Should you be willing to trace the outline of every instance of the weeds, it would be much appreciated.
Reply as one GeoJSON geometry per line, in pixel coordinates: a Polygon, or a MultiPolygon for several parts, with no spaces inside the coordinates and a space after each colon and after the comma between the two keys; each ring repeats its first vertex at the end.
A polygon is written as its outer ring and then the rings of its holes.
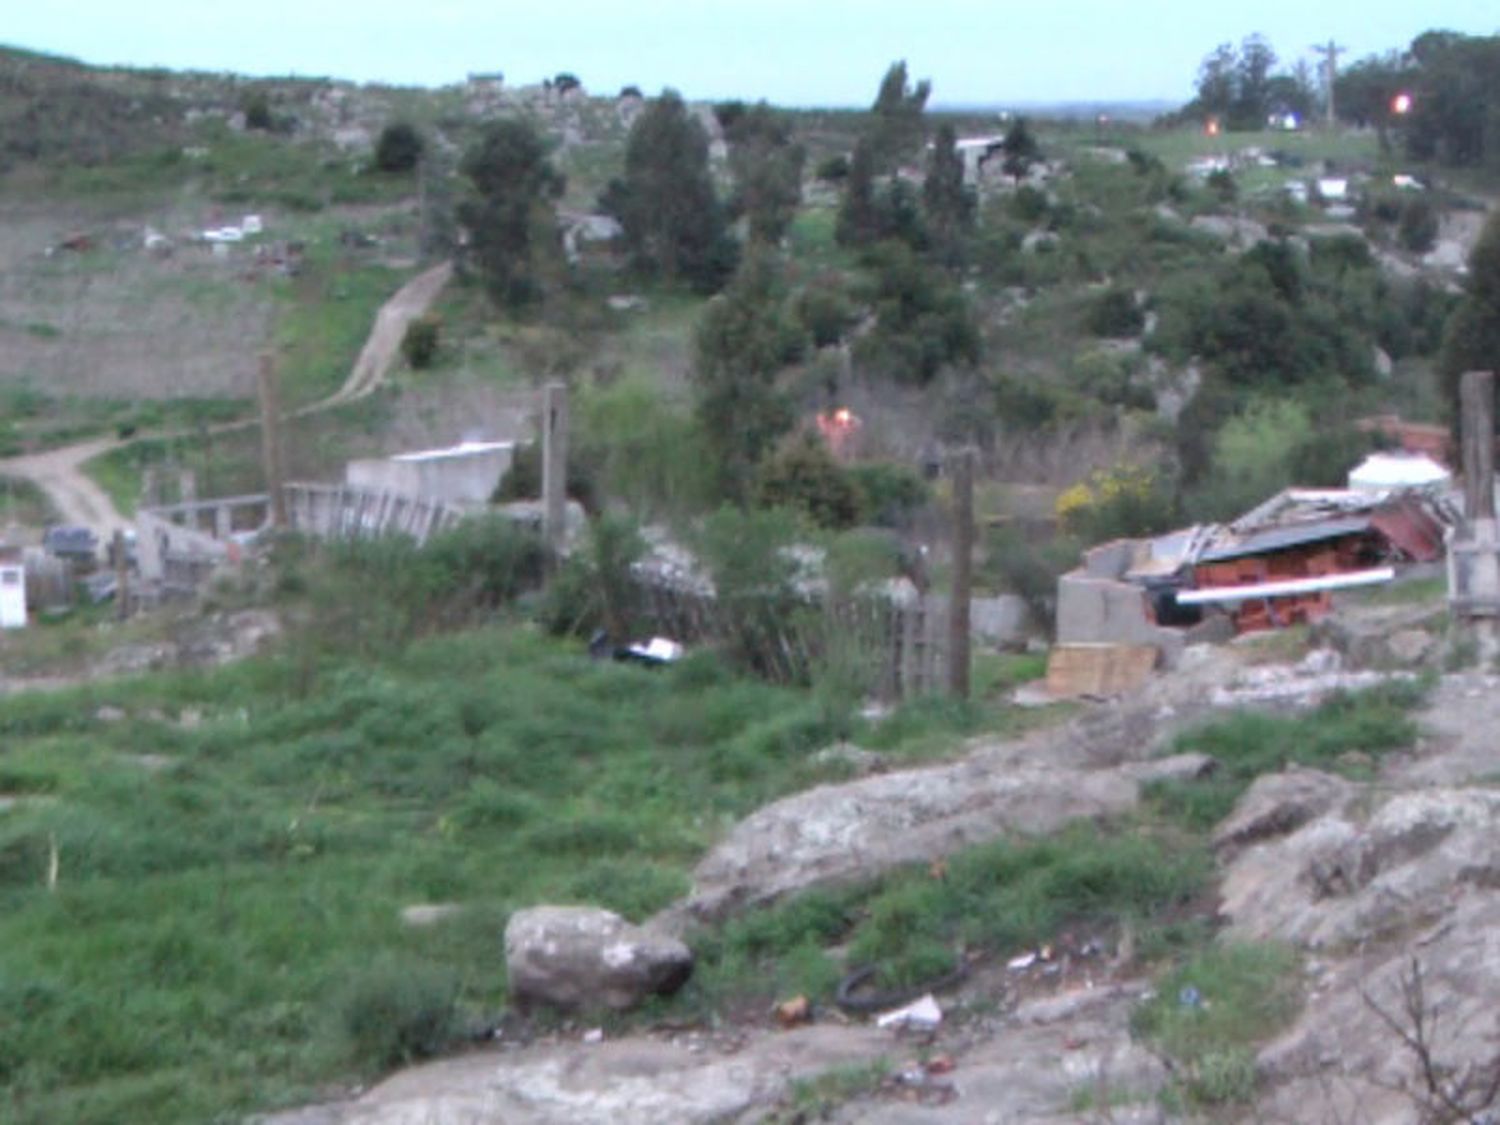
{"type": "Polygon", "coordinates": [[[1363,761],[1411,745],[1418,728],[1410,713],[1424,698],[1427,685],[1418,681],[1395,681],[1361,692],[1335,695],[1308,715],[1280,716],[1245,710],[1183,734],[1175,742],[1174,751],[1206,753],[1219,764],[1207,779],[1156,783],[1147,791],[1151,803],[1159,812],[1195,831],[1206,831],[1229,814],[1237,800],[1256,777],[1294,764],[1356,776],[1365,767],[1350,754],[1365,755],[1363,761]]]}
{"type": "Polygon", "coordinates": [[[1131,1031],[1159,1054],[1173,1076],[1164,1098],[1178,1109],[1196,1109],[1251,1101],[1255,1088],[1254,1046],[1287,1025],[1300,1008],[1301,991],[1297,959],[1289,949],[1269,944],[1234,944],[1210,947],[1159,981],[1154,997],[1135,1012],[1131,1031]]]}
{"type": "Polygon", "coordinates": [[[965,950],[1007,953],[1053,941],[1065,928],[1081,932],[1118,929],[1123,924],[1150,929],[1156,917],[1190,902],[1206,887],[1212,866],[1205,850],[1140,834],[1124,835],[1080,825],[1047,840],[991,843],[952,856],[937,875],[926,867],[903,870],[864,888],[811,892],[774,909],[732,921],[719,933],[703,938],[698,976],[688,989],[717,1004],[774,991],[827,999],[844,971],[825,950],[836,944],[843,946],[849,965],[876,965],[879,986],[902,988],[951,973],[965,950]]]}

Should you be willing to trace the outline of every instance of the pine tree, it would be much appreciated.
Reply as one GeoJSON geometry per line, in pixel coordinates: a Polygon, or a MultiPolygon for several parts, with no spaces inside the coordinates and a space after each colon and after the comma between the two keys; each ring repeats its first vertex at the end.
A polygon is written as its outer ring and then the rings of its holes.
{"type": "Polygon", "coordinates": [[[460,169],[472,184],[472,196],[460,204],[457,215],[470,236],[466,257],[473,262],[496,302],[517,309],[538,299],[542,289],[537,277],[543,256],[556,251],[555,202],[564,189],[565,179],[549,164],[542,139],[532,126],[518,119],[505,119],[488,125],[478,146],[464,157],[460,169]]]}
{"type": "Polygon", "coordinates": [[[610,185],[602,204],[621,221],[627,243],[638,271],[672,280],[686,280],[702,292],[714,292],[733,271],[738,249],[728,231],[725,211],[716,194],[709,168],[707,134],[676,92],[668,89],[645,108],[633,126],[627,143],[624,176],[610,185]]]}
{"type": "Polygon", "coordinates": [[[956,145],[956,135],[952,126],[945,123],[937,132],[929,158],[927,174],[922,187],[922,202],[928,237],[938,260],[954,265],[961,259],[966,237],[973,225],[975,207],[973,194],[964,182],[964,165],[956,145]]]}

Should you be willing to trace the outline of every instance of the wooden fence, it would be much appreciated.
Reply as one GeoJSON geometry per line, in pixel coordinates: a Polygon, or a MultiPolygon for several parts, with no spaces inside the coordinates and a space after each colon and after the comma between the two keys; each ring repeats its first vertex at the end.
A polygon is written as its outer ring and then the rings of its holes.
{"type": "Polygon", "coordinates": [[[856,690],[890,702],[944,692],[947,689],[947,599],[913,592],[907,598],[876,591],[838,598],[808,594],[792,595],[751,593],[723,599],[710,590],[639,571],[636,576],[643,615],[650,630],[685,644],[711,644],[723,647],[766,678],[783,683],[808,683],[820,673],[832,675],[856,690]]]}

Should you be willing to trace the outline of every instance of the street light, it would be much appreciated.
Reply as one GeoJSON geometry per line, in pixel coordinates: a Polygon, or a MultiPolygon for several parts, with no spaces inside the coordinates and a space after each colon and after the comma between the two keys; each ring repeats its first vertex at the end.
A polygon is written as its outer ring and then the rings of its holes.
{"type": "Polygon", "coordinates": [[[1406,116],[1410,111],[1414,101],[1408,92],[1400,92],[1393,97],[1391,103],[1391,111],[1398,116],[1406,116]]]}

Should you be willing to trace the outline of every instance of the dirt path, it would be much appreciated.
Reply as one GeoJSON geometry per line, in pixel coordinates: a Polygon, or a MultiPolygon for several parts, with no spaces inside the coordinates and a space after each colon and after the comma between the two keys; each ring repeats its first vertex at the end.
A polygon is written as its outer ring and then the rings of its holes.
{"type": "MultiPolygon", "coordinates": [[[[140,440],[179,436],[170,432],[153,432],[130,439],[100,438],[35,454],[0,459],[0,475],[29,480],[45,494],[62,523],[90,527],[104,542],[118,529],[129,529],[133,522],[118,511],[107,494],[83,471],[83,466],[95,457],[140,440]]],[[[452,276],[452,262],[445,262],[426,270],[402,286],[381,308],[359,356],[342,386],[329,396],[294,412],[300,417],[350,403],[373,393],[385,380],[396,361],[407,323],[426,312],[452,276]]],[[[258,424],[255,419],[214,427],[212,432],[224,432],[258,424]]]]}

